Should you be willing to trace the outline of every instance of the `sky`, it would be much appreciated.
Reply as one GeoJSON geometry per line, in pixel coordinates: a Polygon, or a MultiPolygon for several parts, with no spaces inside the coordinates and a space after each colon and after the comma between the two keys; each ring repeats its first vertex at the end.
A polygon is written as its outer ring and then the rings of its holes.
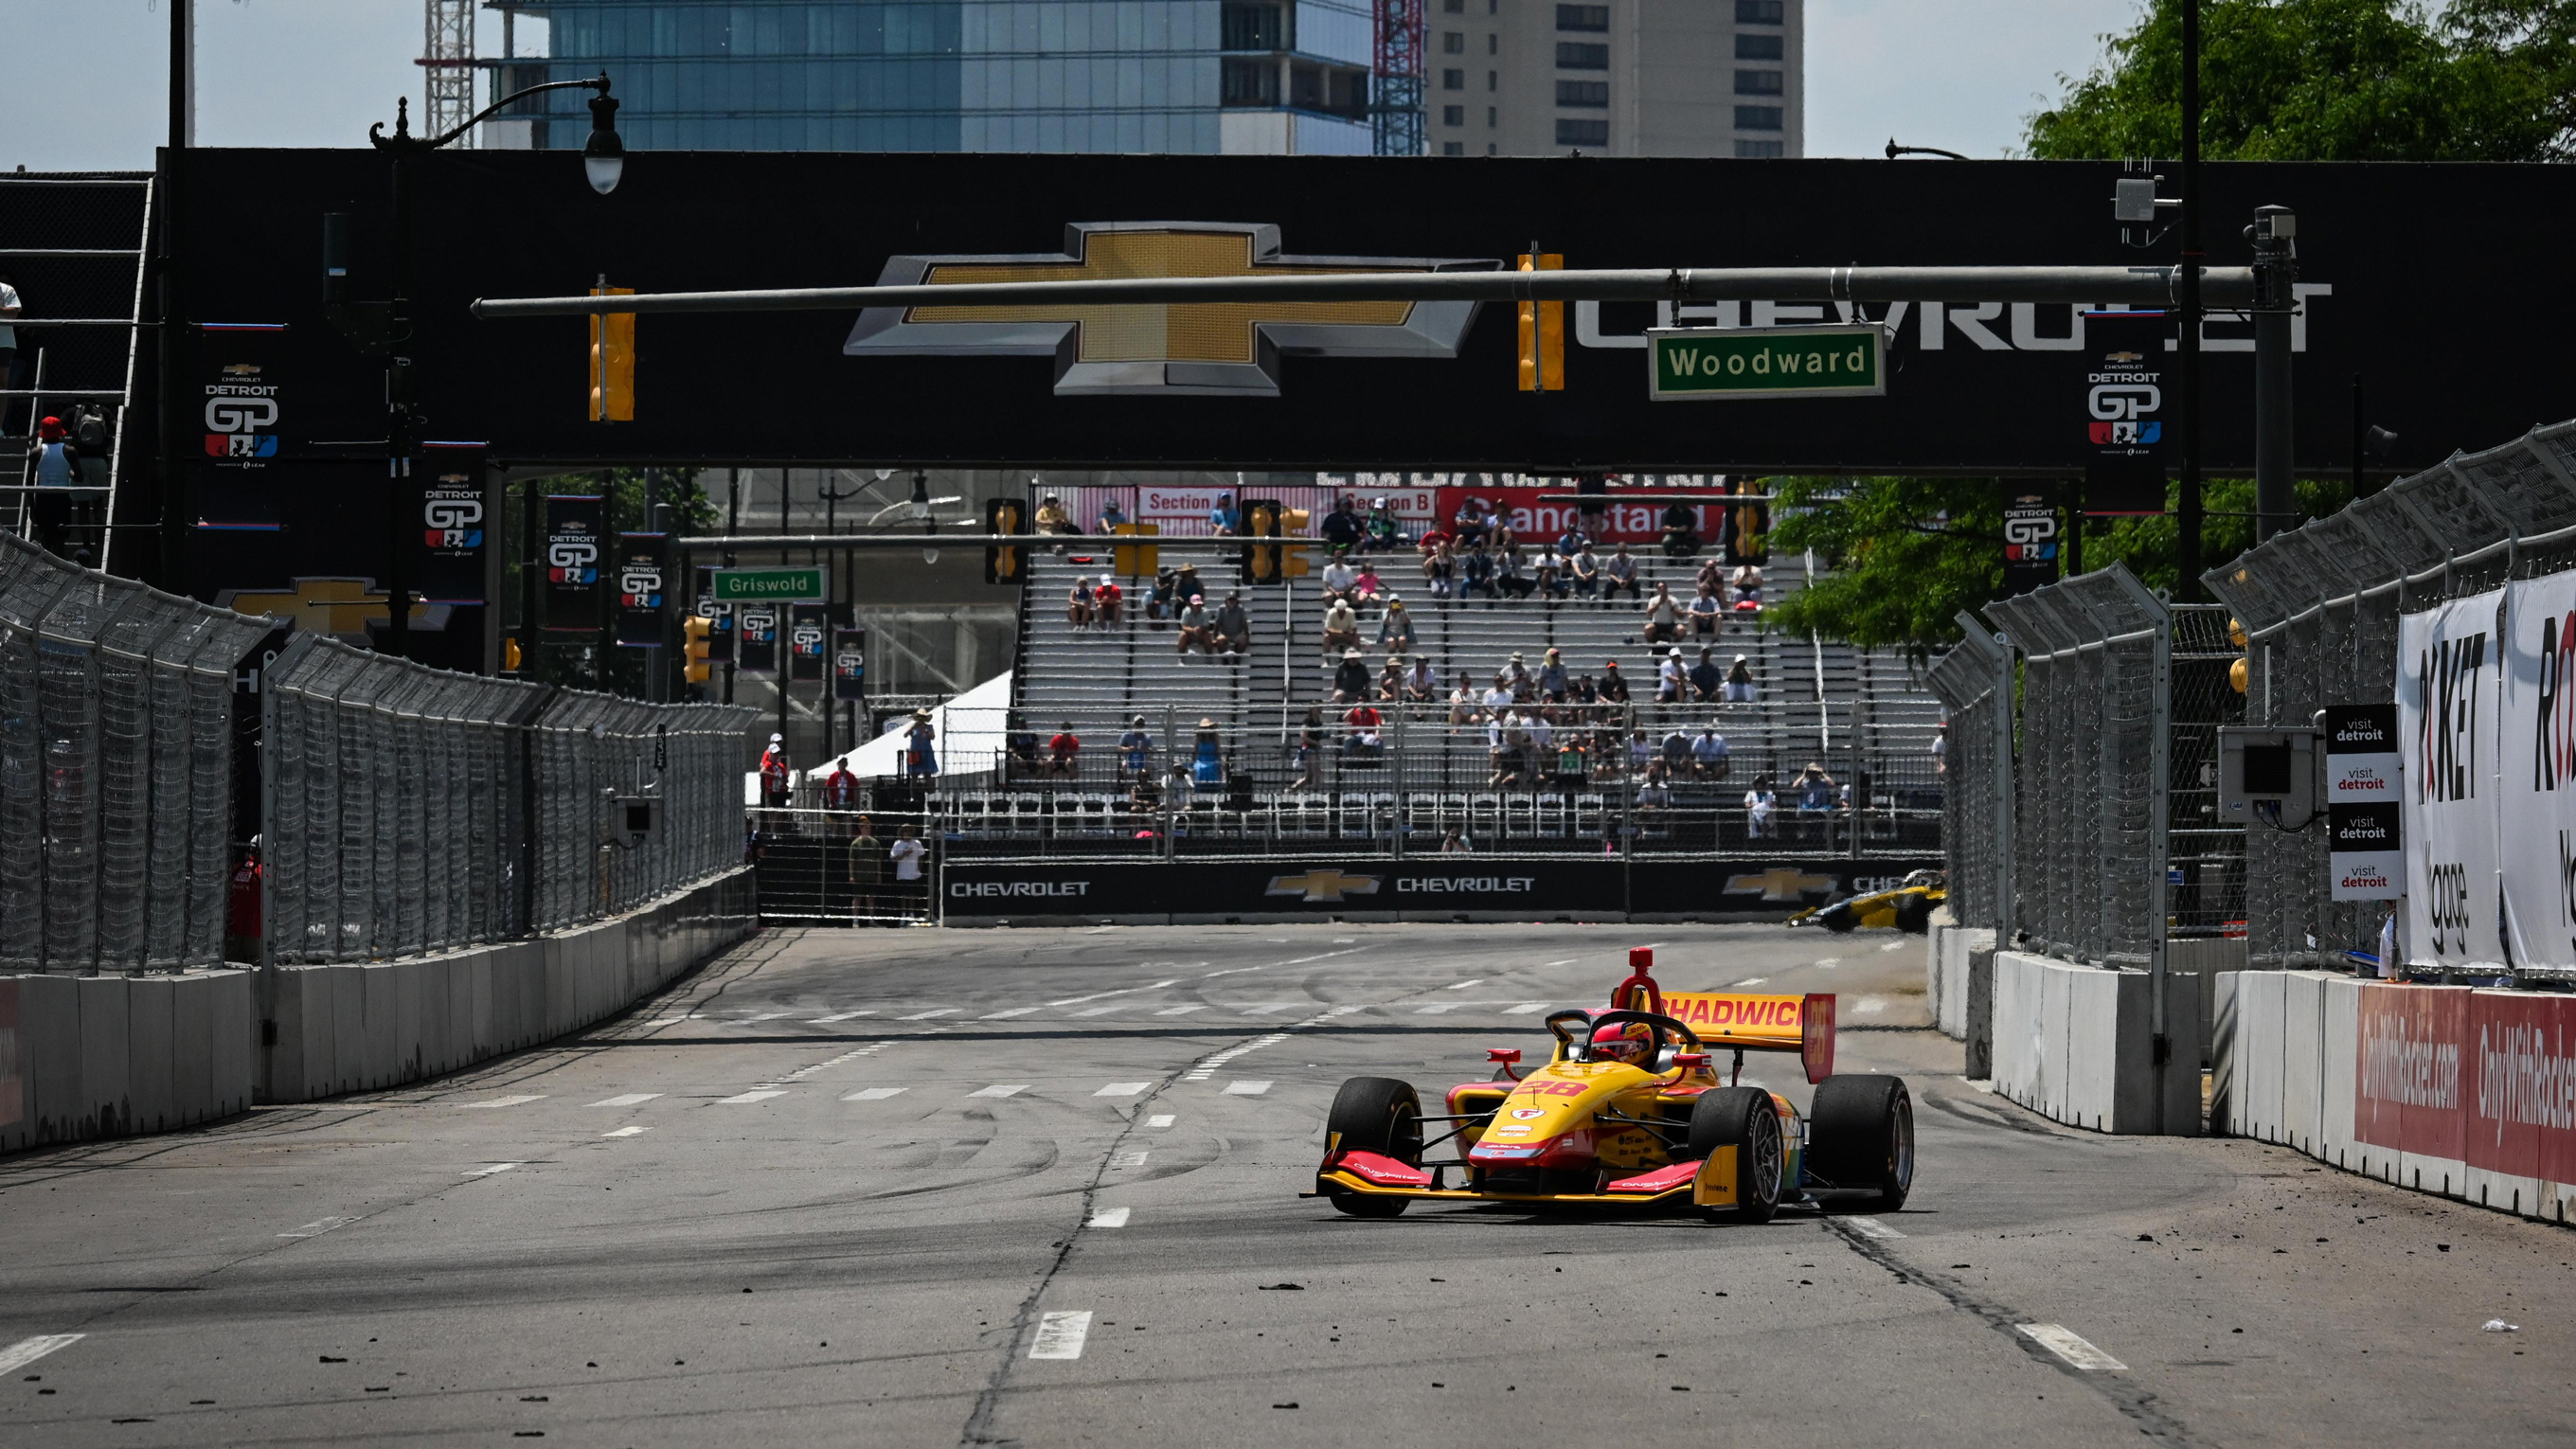
{"type": "MultiPolygon", "coordinates": [[[[1986,157],[2005,155],[2018,142],[2024,118],[2057,92],[2060,74],[2082,74],[2100,58],[2100,36],[2129,26],[2141,0],[1807,0],[1808,155],[1875,156],[1891,138],[1986,157]]],[[[392,124],[396,96],[419,96],[422,0],[198,0],[199,144],[259,146],[362,145],[370,123],[392,124]]],[[[9,81],[0,87],[0,170],[143,169],[166,131],[167,0],[0,0],[0,35],[8,36],[9,81]]],[[[499,17],[486,13],[479,49],[499,54],[499,17]]]]}

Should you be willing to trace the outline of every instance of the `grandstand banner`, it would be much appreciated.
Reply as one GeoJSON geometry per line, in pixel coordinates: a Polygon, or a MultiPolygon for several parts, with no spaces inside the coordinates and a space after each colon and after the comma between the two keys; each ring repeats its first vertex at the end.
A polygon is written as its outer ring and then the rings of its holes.
{"type": "Polygon", "coordinates": [[[2576,969],[2576,811],[2576,571],[2509,584],[2503,644],[2501,734],[2497,810],[2506,919],[2514,964],[2520,968],[2576,969]]]}
{"type": "Polygon", "coordinates": [[[624,647],[659,648],[664,646],[662,617],[665,589],[667,536],[660,533],[621,533],[618,538],[616,642],[624,647]]]}
{"type": "Polygon", "coordinates": [[[2497,769],[2500,655],[2496,632],[2504,590],[2495,590],[2401,617],[2397,683],[2398,721],[2406,765],[2402,833],[2406,858],[2405,960],[2420,968],[2496,971],[2502,969],[2497,769]]]}
{"type": "Polygon", "coordinates": [[[545,630],[557,632],[596,632],[601,626],[600,564],[603,551],[603,500],[598,495],[550,495],[545,499],[546,573],[545,630]]]}

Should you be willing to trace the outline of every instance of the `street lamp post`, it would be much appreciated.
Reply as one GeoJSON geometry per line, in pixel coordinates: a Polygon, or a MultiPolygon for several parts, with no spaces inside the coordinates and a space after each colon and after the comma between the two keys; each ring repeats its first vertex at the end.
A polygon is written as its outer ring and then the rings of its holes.
{"type": "Polygon", "coordinates": [[[540,92],[578,88],[597,92],[588,103],[595,123],[583,153],[585,179],[602,196],[613,191],[622,177],[624,149],[613,122],[619,102],[612,97],[606,72],[593,79],[546,82],[503,97],[442,136],[413,136],[409,125],[407,96],[399,102],[395,132],[387,137],[380,123],[370,127],[369,142],[389,157],[392,237],[392,297],[383,303],[348,300],[349,216],[341,212],[324,216],[325,310],[335,329],[363,353],[382,357],[387,369],[388,551],[386,577],[388,614],[384,651],[397,657],[408,656],[410,591],[407,564],[409,536],[420,526],[412,479],[422,431],[412,359],[403,348],[413,335],[410,292],[411,238],[409,161],[414,157],[446,146],[465,136],[474,126],[520,100],[540,92]]]}

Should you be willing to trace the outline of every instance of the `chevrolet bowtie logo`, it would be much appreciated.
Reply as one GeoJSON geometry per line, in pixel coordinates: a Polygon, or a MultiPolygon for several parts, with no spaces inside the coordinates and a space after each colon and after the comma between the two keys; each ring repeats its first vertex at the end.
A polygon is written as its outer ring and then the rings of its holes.
{"type": "MultiPolygon", "coordinates": [[[[1055,391],[1060,395],[1117,394],[1277,396],[1280,356],[1454,358],[1476,310],[1474,302],[1369,301],[873,308],[864,311],[844,346],[845,355],[1050,356],[1056,359],[1055,391]]],[[[879,278],[880,285],[1215,277],[1284,274],[1498,269],[1494,260],[1281,255],[1278,227],[1264,224],[1177,222],[1071,224],[1063,254],[892,257],[879,278]]]]}
{"type": "Polygon", "coordinates": [[[1832,876],[1805,873],[1788,867],[1775,867],[1761,873],[1729,876],[1723,892],[1730,895],[1758,893],[1764,901],[1796,902],[1809,892],[1827,892],[1833,889],[1835,882],[1832,876]]]}
{"type": "Polygon", "coordinates": [[[1318,869],[1299,876],[1276,876],[1271,879],[1266,894],[1273,896],[1300,896],[1307,903],[1330,903],[1342,901],[1346,895],[1372,895],[1378,892],[1381,877],[1347,874],[1337,869],[1318,869]]]}

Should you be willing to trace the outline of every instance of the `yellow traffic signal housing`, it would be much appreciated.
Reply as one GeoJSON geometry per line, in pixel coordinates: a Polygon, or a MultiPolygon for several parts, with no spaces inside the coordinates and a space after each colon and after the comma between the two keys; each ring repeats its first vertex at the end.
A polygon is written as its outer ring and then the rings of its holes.
{"type": "MultiPolygon", "coordinates": [[[[987,545],[985,553],[985,576],[988,584],[1013,585],[1025,583],[1027,567],[1027,550],[1021,545],[987,545]]],[[[985,513],[988,534],[1016,535],[1028,532],[1028,517],[1025,500],[1013,498],[996,498],[987,501],[985,513]]]]}
{"type": "MultiPolygon", "coordinates": [[[[635,313],[596,313],[591,316],[589,420],[596,422],[632,422],[635,414],[635,313]]],[[[590,290],[592,296],[632,296],[635,288],[607,287],[603,284],[590,290]]]]}
{"type": "Polygon", "coordinates": [[[1275,540],[1281,535],[1283,508],[1277,500],[1245,500],[1241,524],[1244,534],[1254,541],[1246,544],[1243,551],[1243,577],[1248,584],[1261,585],[1282,583],[1284,579],[1282,549],[1278,543],[1258,540],[1275,540]]]}
{"type": "MultiPolygon", "coordinates": [[[[1523,391],[1555,391],[1564,389],[1565,304],[1561,302],[1519,302],[1519,389],[1523,391]]],[[[1562,254],[1520,254],[1517,270],[1563,270],[1562,254]]]]}
{"type": "Polygon", "coordinates": [[[523,652],[518,640],[512,636],[504,639],[504,672],[516,673],[522,668],[523,652]]]}
{"type": "Polygon", "coordinates": [[[682,626],[685,659],[684,676],[689,683],[706,683],[711,677],[711,642],[715,621],[705,616],[694,615],[685,619],[682,626]]]}
{"type": "MultiPolygon", "coordinates": [[[[1311,572],[1308,546],[1301,542],[1290,542],[1281,547],[1283,578],[1305,577],[1311,572]]],[[[1308,509],[1288,508],[1281,513],[1281,533],[1288,538],[1302,539],[1308,536],[1311,515],[1308,509]]]]}
{"type": "MultiPolygon", "coordinates": [[[[1133,579],[1155,575],[1158,571],[1159,555],[1158,544],[1121,544],[1113,546],[1113,569],[1119,575],[1133,579]]],[[[1159,534],[1159,524],[1129,524],[1113,525],[1112,533],[1122,536],[1150,536],[1159,534]]]]}

